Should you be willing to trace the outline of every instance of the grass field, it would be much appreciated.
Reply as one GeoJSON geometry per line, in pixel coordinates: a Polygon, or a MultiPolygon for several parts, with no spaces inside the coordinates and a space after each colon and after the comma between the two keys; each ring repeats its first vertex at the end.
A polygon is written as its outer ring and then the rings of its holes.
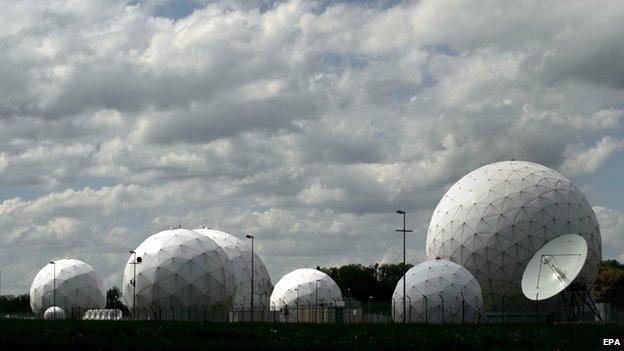
{"type": "Polygon", "coordinates": [[[563,350],[574,349],[602,349],[603,338],[621,338],[624,342],[624,327],[619,325],[554,325],[514,324],[468,325],[340,325],[288,324],[254,324],[250,323],[228,324],[182,322],[78,321],[0,320],[0,344],[3,350],[16,348],[27,349],[115,349],[134,350],[171,349],[238,350],[327,349],[342,350],[433,349],[442,350],[525,349],[563,350]]]}

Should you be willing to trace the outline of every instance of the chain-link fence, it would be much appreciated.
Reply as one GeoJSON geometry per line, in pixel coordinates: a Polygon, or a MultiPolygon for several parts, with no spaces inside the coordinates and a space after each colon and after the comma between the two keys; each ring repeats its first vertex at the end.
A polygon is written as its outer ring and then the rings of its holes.
{"type": "MultiPolygon", "coordinates": [[[[390,323],[403,323],[403,301],[393,299],[389,307],[371,309],[371,302],[363,303],[351,300],[342,305],[316,306],[309,301],[302,302],[296,306],[287,306],[279,309],[274,305],[268,306],[258,305],[254,311],[244,309],[242,304],[231,307],[217,306],[210,307],[196,306],[167,306],[130,309],[119,318],[117,309],[113,318],[113,310],[74,308],[65,311],[67,319],[105,320],[181,321],[236,323],[243,322],[284,323],[350,324],[371,323],[379,324],[390,323]]],[[[440,296],[435,300],[430,297],[413,298],[408,296],[405,305],[405,322],[410,323],[435,324],[470,323],[532,323],[593,321],[598,319],[592,310],[580,308],[573,316],[564,304],[541,304],[536,302],[530,311],[514,312],[513,308],[505,303],[505,308],[484,312],[461,297],[450,299],[440,296]]],[[[624,312],[607,303],[598,303],[595,308],[605,322],[624,323],[624,312]]],[[[6,314],[0,318],[41,318],[41,316],[30,316],[25,314],[13,315],[6,314]]]]}

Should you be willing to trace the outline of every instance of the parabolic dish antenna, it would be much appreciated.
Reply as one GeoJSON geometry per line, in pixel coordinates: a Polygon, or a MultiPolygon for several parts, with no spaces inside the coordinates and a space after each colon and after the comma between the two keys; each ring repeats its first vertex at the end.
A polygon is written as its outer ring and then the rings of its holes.
{"type": "Polygon", "coordinates": [[[521,285],[523,293],[529,300],[545,300],[561,292],[569,285],[570,285],[580,272],[586,260],[588,247],[586,240],[581,236],[574,234],[568,234],[557,237],[545,244],[532,258],[529,262],[523,274],[521,285]]]}

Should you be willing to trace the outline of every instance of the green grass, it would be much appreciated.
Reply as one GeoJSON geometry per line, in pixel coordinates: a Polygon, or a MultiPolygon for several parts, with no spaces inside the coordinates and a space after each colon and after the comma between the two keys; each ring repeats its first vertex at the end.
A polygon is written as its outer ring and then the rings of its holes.
{"type": "Polygon", "coordinates": [[[528,349],[560,350],[577,349],[582,350],[603,348],[602,338],[624,338],[624,327],[617,325],[560,325],[508,324],[486,325],[336,325],[248,323],[230,324],[180,322],[82,321],[0,320],[0,344],[3,349],[83,349],[95,350],[102,349],[149,350],[156,349],[169,350],[173,349],[234,350],[328,349],[341,350],[435,349],[439,350],[528,349]]]}

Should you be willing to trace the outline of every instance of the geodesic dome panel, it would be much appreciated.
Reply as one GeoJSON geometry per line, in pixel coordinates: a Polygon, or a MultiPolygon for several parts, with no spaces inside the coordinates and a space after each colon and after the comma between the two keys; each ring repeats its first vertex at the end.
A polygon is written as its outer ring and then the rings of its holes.
{"type": "Polygon", "coordinates": [[[293,310],[297,308],[323,306],[335,306],[343,303],[340,289],[336,283],[331,277],[324,273],[314,269],[304,268],[295,270],[285,275],[277,282],[271,296],[271,310],[293,310]]]}
{"type": "Polygon", "coordinates": [[[483,299],[480,285],[473,275],[463,267],[455,263],[445,260],[434,260],[421,263],[408,270],[397,284],[393,296],[393,315],[395,322],[403,322],[403,281],[406,287],[405,314],[407,322],[428,323],[475,323],[480,321],[483,305],[483,299]]]}
{"type": "Polygon", "coordinates": [[[535,163],[519,161],[505,161],[486,165],[464,176],[449,189],[434,211],[427,235],[426,252],[429,259],[440,258],[447,259],[462,265],[474,275],[481,285],[486,310],[510,309],[515,310],[525,310],[533,306],[522,294],[520,285],[523,272],[532,256],[546,243],[556,237],[566,234],[579,234],[586,240],[588,245],[588,256],[584,267],[576,280],[590,283],[595,280],[601,256],[601,234],[594,212],[582,192],[566,178],[552,169],[535,163]]]}
{"type": "MultiPolygon", "coordinates": [[[[252,254],[250,246],[245,244],[240,240],[232,235],[221,231],[206,229],[195,229],[194,231],[208,236],[223,248],[228,257],[232,261],[234,276],[237,284],[236,295],[234,302],[234,307],[238,309],[251,310],[251,291],[252,269],[252,254]]],[[[253,258],[253,263],[254,309],[259,310],[269,309],[270,295],[273,289],[268,271],[259,256],[254,251],[253,258]]]]}
{"type": "Polygon", "coordinates": [[[91,266],[79,260],[66,258],[54,261],[56,263],[44,266],[36,275],[30,289],[30,305],[34,314],[41,314],[51,306],[61,307],[67,314],[81,314],[89,308],[101,308],[105,306],[106,298],[101,278],[91,266]],[[56,284],[56,295],[54,288],[56,284]]]}
{"type": "Polygon", "coordinates": [[[199,312],[208,308],[216,308],[227,309],[231,307],[236,291],[236,283],[234,278],[232,264],[227,255],[219,245],[208,237],[190,230],[182,229],[173,229],[160,232],[149,237],[135,249],[136,257],[141,259],[141,263],[135,264],[134,255],[130,255],[124,271],[123,282],[123,296],[126,306],[133,310],[134,287],[132,283],[136,267],[136,305],[137,313],[152,314],[173,312],[173,318],[182,317],[182,313],[199,312]]]}
{"type": "Polygon", "coordinates": [[[45,310],[44,314],[43,316],[44,320],[61,320],[66,318],[66,316],[65,312],[62,308],[54,306],[52,306],[45,310]]]}

